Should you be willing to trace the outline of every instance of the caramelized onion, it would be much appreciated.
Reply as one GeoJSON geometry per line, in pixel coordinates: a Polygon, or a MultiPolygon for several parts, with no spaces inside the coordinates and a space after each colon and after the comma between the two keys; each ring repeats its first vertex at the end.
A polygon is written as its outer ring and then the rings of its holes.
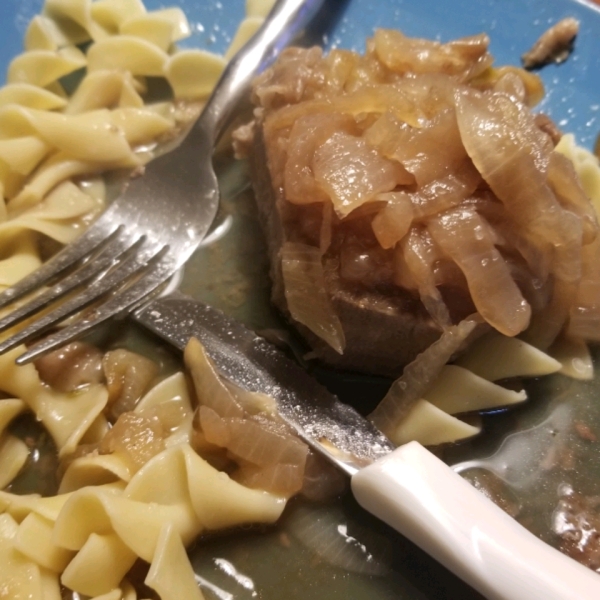
{"type": "Polygon", "coordinates": [[[117,349],[106,353],[103,358],[102,363],[109,395],[108,400],[108,408],[110,417],[115,420],[122,414],[132,410],[143,395],[148,390],[158,371],[158,366],[149,359],[133,352],[123,349],[117,349]]]}
{"type": "Polygon", "coordinates": [[[281,251],[281,258],[286,299],[292,318],[307,327],[316,335],[325,341],[335,350],[341,354],[345,344],[345,337],[339,319],[334,310],[326,290],[325,278],[319,249],[303,244],[298,244],[286,242],[281,251]]]}
{"type": "Polygon", "coordinates": [[[481,177],[468,157],[464,161],[438,179],[433,180],[417,189],[410,197],[413,205],[416,219],[422,219],[459,205],[473,194],[481,182],[481,177]]]}
{"type": "Polygon", "coordinates": [[[375,33],[374,40],[375,50],[379,58],[390,70],[400,73],[427,73],[431,72],[462,76],[466,78],[475,76],[491,65],[492,59],[487,53],[489,42],[488,36],[484,34],[463,38],[443,44],[436,41],[406,37],[400,31],[379,29],[375,33]]]}
{"type": "Polygon", "coordinates": [[[239,465],[234,474],[235,479],[247,486],[266,490],[289,497],[299,492],[303,485],[304,472],[308,451],[308,447],[290,434],[283,426],[256,416],[221,418],[214,410],[202,405],[199,410],[199,417],[202,430],[208,442],[227,449],[229,455],[239,465]]]}
{"type": "Polygon", "coordinates": [[[428,228],[434,240],[458,265],[466,276],[471,296],[478,311],[484,319],[502,333],[508,336],[514,336],[526,329],[531,318],[531,308],[514,281],[507,263],[495,246],[490,227],[475,211],[464,208],[457,208],[441,214],[428,222],[428,228]]]}
{"type": "Polygon", "coordinates": [[[550,154],[548,173],[548,180],[559,201],[563,207],[578,216],[581,222],[583,234],[581,243],[588,244],[596,238],[598,231],[598,221],[596,213],[592,204],[584,191],[571,160],[561,153],[555,151],[550,154]]]}
{"type": "Polygon", "coordinates": [[[221,380],[200,342],[192,337],[185,350],[184,357],[192,376],[197,397],[200,404],[197,414],[197,423],[199,430],[196,441],[222,462],[224,457],[213,449],[225,449],[229,458],[237,465],[231,476],[245,485],[289,497],[300,491],[303,483],[308,447],[289,431],[273,411],[273,404],[260,395],[241,390],[233,393],[231,385],[221,380]]]}
{"type": "Polygon", "coordinates": [[[186,346],[184,353],[184,361],[191,374],[198,402],[212,409],[219,417],[241,417],[245,413],[216,371],[214,366],[208,357],[202,344],[195,338],[191,338],[186,346]]]}
{"type": "Polygon", "coordinates": [[[522,337],[527,342],[542,350],[547,350],[563,330],[575,301],[578,285],[574,283],[557,280],[552,283],[549,302],[534,314],[529,328],[522,337]]]}
{"type": "Polygon", "coordinates": [[[385,158],[369,147],[364,139],[338,131],[317,149],[314,156],[313,167],[315,180],[330,198],[337,214],[343,217],[381,193],[391,191],[405,178],[405,169],[398,163],[385,158]]]}
{"type": "Polygon", "coordinates": [[[439,249],[427,231],[421,228],[414,227],[403,241],[401,248],[405,264],[419,293],[422,303],[436,323],[443,329],[451,325],[450,315],[448,309],[436,284],[433,268],[435,263],[440,257],[439,249]]]}
{"type": "Polygon", "coordinates": [[[260,489],[266,491],[288,498],[298,493],[302,487],[303,483],[303,469],[301,465],[294,464],[277,463],[259,467],[252,465],[243,465],[237,471],[233,473],[233,478],[240,483],[254,489],[260,489]]]}
{"type": "Polygon", "coordinates": [[[336,497],[341,495],[348,487],[348,479],[344,473],[321,455],[317,454],[313,451],[309,450],[306,462],[303,483],[301,493],[304,498],[314,502],[322,502],[329,501],[336,497]]]}
{"type": "Polygon", "coordinates": [[[372,222],[372,229],[378,241],[382,248],[387,249],[393,248],[408,232],[411,226],[414,212],[410,196],[404,192],[392,192],[387,194],[381,194],[377,196],[377,200],[386,200],[386,205],[382,210],[377,213],[372,222]]]}
{"type": "Polygon", "coordinates": [[[292,71],[269,78],[267,86],[286,84],[291,89],[278,91],[278,101],[258,103],[256,130],[262,132],[269,159],[263,185],[271,176],[272,194],[257,194],[273,234],[270,245],[275,275],[276,304],[289,311],[318,356],[337,367],[356,368],[356,357],[367,353],[372,365],[386,354],[367,345],[361,330],[367,322],[377,329],[383,307],[402,303],[397,313],[398,338],[417,348],[416,323],[422,323],[434,336],[476,311],[487,323],[508,336],[523,334],[544,348],[566,327],[594,339],[600,336],[600,326],[594,326],[600,276],[591,257],[598,256],[598,249],[587,251],[598,235],[598,221],[570,161],[554,151],[558,131],[553,123],[529,110],[544,94],[540,78],[517,67],[492,67],[485,34],[444,44],[409,38],[398,32],[378,30],[363,55],[335,49],[328,57],[302,56],[301,49],[287,56],[288,66],[301,67],[295,83],[292,71]],[[346,331],[348,343],[341,357],[314,340],[314,333],[342,354],[346,331]],[[300,260],[293,253],[304,252],[300,260]]]}
{"type": "Polygon", "coordinates": [[[446,175],[462,164],[467,156],[460,136],[454,109],[446,109],[418,128],[399,122],[387,112],[365,132],[365,138],[370,145],[380,151],[382,155],[401,163],[407,171],[414,176],[418,185],[422,186],[446,175]],[[440,143],[440,139],[444,139],[444,143],[440,143]]]}
{"type": "Polygon", "coordinates": [[[201,405],[198,410],[198,419],[201,429],[207,442],[216,446],[226,448],[230,441],[231,434],[228,422],[224,419],[214,410],[208,406],[201,405]]]}
{"type": "Polygon", "coordinates": [[[35,362],[36,368],[42,380],[56,390],[64,392],[72,392],[83,386],[95,383],[100,383],[104,377],[102,369],[102,352],[96,348],[83,342],[75,341],[42,357],[35,362]]]}
{"type": "Polygon", "coordinates": [[[484,333],[487,329],[479,315],[475,315],[447,329],[442,333],[441,337],[430,346],[405,368],[401,377],[394,381],[386,395],[369,417],[373,424],[385,434],[389,436],[419,399],[423,397],[429,388],[437,378],[443,366],[476,335],[484,333]]]}
{"type": "Polygon", "coordinates": [[[534,237],[528,229],[526,223],[516,222],[505,209],[502,203],[497,200],[492,194],[488,193],[476,198],[469,199],[469,205],[474,207],[481,216],[492,225],[496,238],[496,245],[502,249],[506,254],[517,254],[526,262],[529,272],[527,276],[537,288],[541,288],[548,279],[551,271],[552,256],[545,248],[535,241],[534,237]]]}
{"type": "MultiPolygon", "coordinates": [[[[510,65],[505,65],[498,67],[494,67],[487,69],[470,83],[481,90],[490,89],[507,92],[505,87],[507,80],[507,76],[511,76],[509,81],[514,82],[514,77],[518,77],[523,85],[524,97],[519,99],[530,107],[534,106],[540,102],[544,95],[544,87],[540,77],[521,68],[510,65]]],[[[514,86],[513,82],[510,87],[514,86]]]]}
{"type": "Polygon", "coordinates": [[[113,426],[100,442],[99,449],[100,454],[118,453],[124,457],[134,473],[153,457],[164,449],[164,442],[165,432],[159,419],[151,418],[132,412],[124,412],[118,418],[113,426]]]}
{"type": "Polygon", "coordinates": [[[293,203],[300,204],[329,201],[327,194],[318,185],[313,174],[313,161],[316,149],[326,141],[336,132],[343,131],[351,134],[356,128],[354,121],[350,116],[336,114],[315,114],[304,116],[294,123],[290,135],[284,173],[284,187],[287,200],[293,203]]]}
{"type": "Polygon", "coordinates": [[[303,469],[308,450],[306,445],[290,435],[282,427],[278,428],[270,421],[256,417],[252,419],[230,419],[230,425],[232,436],[228,448],[233,455],[259,466],[273,465],[278,463],[295,464],[303,469]]]}
{"type": "Polygon", "coordinates": [[[547,248],[546,252],[553,251],[554,271],[557,277],[566,281],[578,281],[581,271],[580,258],[582,231],[580,219],[572,213],[562,208],[547,181],[547,172],[551,147],[549,139],[536,127],[532,115],[521,106],[510,101],[506,96],[483,94],[471,90],[456,95],[458,123],[464,145],[474,163],[495,194],[504,204],[508,212],[516,222],[526,224],[540,248],[547,248]]]}

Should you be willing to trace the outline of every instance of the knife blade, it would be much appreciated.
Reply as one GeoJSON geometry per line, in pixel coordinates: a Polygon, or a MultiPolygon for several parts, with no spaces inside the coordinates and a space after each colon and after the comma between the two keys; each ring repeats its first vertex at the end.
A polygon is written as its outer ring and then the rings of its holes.
{"type": "Polygon", "coordinates": [[[435,456],[418,443],[412,442],[397,448],[369,422],[351,407],[341,402],[280,350],[223,313],[178,292],[151,301],[133,313],[133,319],[178,349],[183,350],[191,337],[198,338],[222,375],[237,385],[252,391],[265,393],[276,400],[280,416],[308,444],[350,475],[353,494],[361,506],[404,535],[488,598],[501,600],[528,599],[559,600],[600,599],[600,576],[538,539],[435,456]]]}

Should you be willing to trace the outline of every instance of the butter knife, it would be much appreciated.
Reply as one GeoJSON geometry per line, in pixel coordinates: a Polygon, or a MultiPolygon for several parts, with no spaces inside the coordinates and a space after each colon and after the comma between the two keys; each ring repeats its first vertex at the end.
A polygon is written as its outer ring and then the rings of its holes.
{"type": "Polygon", "coordinates": [[[139,309],[132,315],[136,321],[181,351],[192,336],[199,338],[222,375],[234,383],[251,391],[268,394],[276,400],[280,415],[303,440],[349,475],[353,494],[361,506],[408,538],[487,598],[503,600],[597,600],[600,596],[600,579],[599,575],[556,550],[533,535],[440,460],[418,443],[414,441],[397,448],[369,422],[351,407],[341,402],[280,350],[221,312],[176,291],[139,309]]]}

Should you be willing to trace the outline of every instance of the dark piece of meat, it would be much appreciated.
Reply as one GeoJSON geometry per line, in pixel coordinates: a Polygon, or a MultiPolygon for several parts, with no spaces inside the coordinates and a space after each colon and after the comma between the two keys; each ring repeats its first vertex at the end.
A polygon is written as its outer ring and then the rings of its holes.
{"type": "MultiPolygon", "coordinates": [[[[313,349],[316,356],[324,363],[339,369],[396,377],[402,372],[402,368],[440,337],[441,332],[424,310],[399,288],[395,294],[385,294],[372,290],[358,288],[340,278],[338,269],[328,267],[325,271],[328,292],[345,333],[346,343],[344,353],[340,355],[301,324],[294,324],[313,349]]],[[[284,200],[282,189],[273,189],[260,123],[257,123],[253,146],[249,153],[250,170],[261,220],[267,239],[270,258],[273,302],[285,314],[289,316],[285,298],[280,255],[280,249],[292,236],[293,219],[289,218],[289,212],[295,210],[295,206],[284,200]]]]}
{"type": "Polygon", "coordinates": [[[572,51],[575,38],[579,30],[579,22],[573,18],[565,18],[554,25],[544,32],[529,51],[523,54],[521,58],[523,66],[528,69],[536,69],[553,62],[558,64],[565,61],[572,51]]]}

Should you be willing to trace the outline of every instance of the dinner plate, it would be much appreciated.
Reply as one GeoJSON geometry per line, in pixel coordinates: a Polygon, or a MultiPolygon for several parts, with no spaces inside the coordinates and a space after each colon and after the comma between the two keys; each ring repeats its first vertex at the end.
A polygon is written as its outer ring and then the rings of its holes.
{"type": "MultiPolygon", "coordinates": [[[[339,599],[357,600],[477,598],[481,597],[409,542],[359,509],[348,494],[336,503],[320,506],[292,502],[278,527],[258,531],[252,528],[201,540],[191,549],[192,561],[207,598],[230,599],[339,599]]],[[[523,407],[484,416],[484,433],[472,442],[436,450],[450,464],[463,463],[463,473],[536,534],[585,561],[585,546],[566,539],[583,533],[593,537],[597,518],[593,497],[600,497],[600,410],[598,382],[579,382],[556,376],[526,383],[530,399],[523,407]]],[[[379,0],[327,0],[318,21],[307,34],[312,43],[361,50],[376,27],[398,28],[408,35],[447,40],[484,31],[491,36],[491,51],[498,64],[519,64],[521,55],[551,23],[570,15],[581,21],[573,53],[564,64],[547,66],[539,72],[548,91],[539,109],[549,114],[564,131],[573,132],[579,143],[591,149],[600,130],[600,10],[595,5],[575,0],[379,0]]],[[[216,232],[185,269],[182,289],[225,310],[268,335],[288,338],[282,322],[269,305],[266,257],[243,165],[226,156],[218,161],[223,203],[216,232]]],[[[178,0],[192,24],[193,36],[183,44],[222,53],[227,47],[245,11],[244,0],[178,0]]],[[[27,22],[40,11],[42,0],[3,0],[0,6],[3,34],[0,46],[0,61],[5,65],[20,51],[27,22]]],[[[386,381],[320,371],[316,373],[344,398],[365,410],[385,391],[386,381]]],[[[151,349],[153,341],[135,328],[124,342],[151,349]]],[[[163,0],[144,0],[149,9],[165,6],[163,0]]]]}

